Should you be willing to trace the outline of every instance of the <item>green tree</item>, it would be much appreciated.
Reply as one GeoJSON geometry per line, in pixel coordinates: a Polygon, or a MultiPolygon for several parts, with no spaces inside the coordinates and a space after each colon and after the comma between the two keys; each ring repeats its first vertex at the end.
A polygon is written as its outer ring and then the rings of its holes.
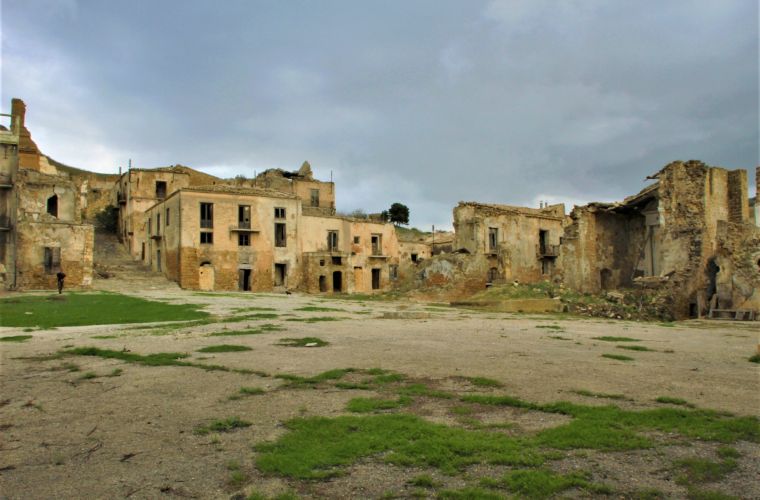
{"type": "Polygon", "coordinates": [[[409,208],[405,205],[397,202],[392,204],[388,212],[390,222],[399,225],[405,225],[409,224],[409,208]]]}

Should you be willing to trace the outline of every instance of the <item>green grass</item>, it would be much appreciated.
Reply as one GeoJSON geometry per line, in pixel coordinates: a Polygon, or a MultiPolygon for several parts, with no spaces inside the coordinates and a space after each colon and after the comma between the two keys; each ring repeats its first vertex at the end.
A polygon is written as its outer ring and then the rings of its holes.
{"type": "Polygon", "coordinates": [[[438,493],[438,498],[444,500],[505,500],[504,496],[495,492],[483,488],[471,486],[456,490],[448,489],[443,490],[438,493]]]}
{"type": "Polygon", "coordinates": [[[627,356],[617,354],[613,354],[605,353],[607,354],[602,354],[601,357],[617,360],[622,361],[634,361],[634,358],[627,356]]]}
{"type": "Polygon", "coordinates": [[[258,326],[255,328],[251,328],[240,330],[224,330],[216,332],[209,334],[209,336],[239,336],[254,335],[261,334],[274,331],[281,331],[285,329],[275,324],[269,323],[258,326]]]}
{"type": "Polygon", "coordinates": [[[117,377],[122,375],[123,371],[122,369],[118,368],[114,369],[110,372],[110,373],[105,376],[109,377],[117,377]]]}
{"type": "Polygon", "coordinates": [[[429,474],[422,474],[424,475],[419,475],[409,480],[407,484],[418,487],[425,488],[434,488],[438,485],[429,474]]]}
{"type": "Polygon", "coordinates": [[[235,416],[220,420],[216,420],[206,425],[197,426],[194,432],[198,435],[206,435],[212,432],[231,432],[237,429],[251,426],[251,423],[240,419],[241,418],[235,416]]]}
{"type": "Polygon", "coordinates": [[[327,307],[315,306],[306,306],[295,309],[296,311],[313,312],[348,312],[343,309],[327,307]]]}
{"type": "Polygon", "coordinates": [[[81,381],[82,380],[87,380],[97,378],[98,376],[95,372],[91,371],[88,371],[79,377],[81,381]]]}
{"type": "Polygon", "coordinates": [[[90,338],[95,339],[114,339],[120,337],[117,335],[94,335],[90,338]]]}
{"type": "Polygon", "coordinates": [[[739,500],[739,497],[728,495],[721,492],[715,491],[704,490],[692,487],[687,488],[687,498],[690,500],[739,500]]]}
{"type": "Polygon", "coordinates": [[[302,338],[285,338],[281,339],[278,345],[290,347],[321,347],[329,345],[329,342],[323,340],[316,337],[306,337],[302,338]],[[309,344],[315,344],[313,345],[307,345],[309,344]]]}
{"type": "Polygon", "coordinates": [[[356,413],[368,413],[383,410],[395,409],[400,407],[409,405],[413,400],[409,397],[402,396],[395,400],[376,398],[355,398],[350,400],[346,407],[348,411],[356,413]]]}
{"type": "Polygon", "coordinates": [[[327,316],[323,316],[321,317],[294,318],[287,318],[286,321],[293,322],[298,322],[313,323],[331,321],[339,321],[345,318],[327,316]]]}
{"type": "Polygon", "coordinates": [[[741,455],[736,449],[729,446],[722,446],[717,449],[717,454],[722,458],[727,458],[736,459],[741,457],[741,455]]]}
{"type": "Polygon", "coordinates": [[[760,420],[754,417],[734,417],[714,411],[676,408],[665,408],[638,411],[624,410],[614,406],[588,406],[565,402],[545,404],[536,404],[508,396],[468,395],[460,397],[461,401],[486,405],[506,406],[567,415],[574,418],[569,423],[541,431],[533,439],[536,444],[557,449],[569,449],[584,448],[606,450],[625,450],[647,448],[655,445],[650,438],[640,435],[638,431],[658,431],[679,434],[688,438],[729,443],[741,440],[760,442],[760,420]]]}
{"type": "Polygon", "coordinates": [[[208,346],[197,350],[197,352],[208,353],[221,353],[232,352],[251,351],[252,349],[247,346],[240,345],[220,344],[222,345],[208,346]]]}
{"type": "Polygon", "coordinates": [[[260,312],[258,313],[248,314],[240,316],[236,316],[235,318],[241,321],[252,319],[276,319],[280,316],[276,313],[266,312],[260,312]]]}
{"type": "Polygon", "coordinates": [[[549,338],[566,341],[573,340],[570,338],[557,335],[550,335],[549,338]]]}
{"type": "MultiPolygon", "coordinates": [[[[30,335],[15,335],[17,336],[0,337],[0,342],[24,342],[32,338],[34,336],[30,335]]],[[[1,324],[2,320],[0,320],[1,324]]]]}
{"type": "MultiPolygon", "coordinates": [[[[402,381],[406,379],[405,375],[398,373],[382,370],[382,373],[379,373],[372,378],[371,383],[383,385],[402,381]]],[[[371,369],[366,372],[371,375],[373,373],[371,369]]]]}
{"type": "Polygon", "coordinates": [[[275,375],[275,378],[286,380],[289,387],[296,387],[315,386],[322,383],[335,381],[343,378],[346,374],[356,371],[352,368],[347,368],[343,369],[335,369],[326,371],[311,377],[307,377],[285,373],[275,375]]]}
{"type": "Polygon", "coordinates": [[[684,406],[692,408],[696,406],[681,398],[665,396],[660,396],[655,399],[656,402],[666,404],[670,404],[684,406]]]}
{"type": "Polygon", "coordinates": [[[492,387],[496,388],[503,387],[502,383],[496,380],[484,377],[465,377],[466,380],[473,385],[479,387],[492,387]]]}
{"type": "Polygon", "coordinates": [[[541,329],[545,329],[556,330],[560,331],[563,330],[563,327],[559,325],[537,325],[536,328],[541,329]]]}
{"type": "Polygon", "coordinates": [[[692,485],[696,483],[706,483],[719,481],[738,468],[737,462],[733,458],[728,458],[720,462],[699,458],[686,458],[675,462],[676,467],[680,470],[680,474],[676,478],[677,483],[685,486],[692,485]]]}
{"type": "Polygon", "coordinates": [[[750,362],[756,363],[760,363],[760,354],[754,354],[756,355],[752,355],[749,359],[750,362]]]}
{"type": "Polygon", "coordinates": [[[588,397],[609,399],[618,400],[623,400],[628,399],[624,395],[620,394],[598,393],[583,389],[579,389],[570,391],[579,395],[588,397]]]}
{"type": "Polygon", "coordinates": [[[655,350],[644,346],[636,345],[617,345],[616,348],[634,351],[647,352],[656,352],[655,350]]]}
{"type": "Polygon", "coordinates": [[[641,341],[640,339],[630,338],[631,337],[611,336],[601,336],[599,337],[592,337],[592,339],[597,340],[609,342],[637,342],[641,341]]]}
{"type": "Polygon", "coordinates": [[[257,387],[242,387],[239,389],[239,393],[243,395],[260,395],[265,393],[266,391],[264,389],[257,387]]]}
{"type": "Polygon", "coordinates": [[[434,424],[412,415],[396,414],[380,414],[364,416],[345,416],[333,418],[316,417],[295,419],[286,423],[287,433],[274,442],[256,446],[260,454],[255,465],[262,472],[304,479],[315,479],[331,477],[341,473],[343,467],[365,457],[380,456],[386,463],[410,467],[434,467],[445,473],[454,473],[471,464],[486,462],[494,464],[535,466],[543,462],[538,452],[524,446],[513,438],[485,431],[473,431],[434,424]]]}
{"type": "Polygon", "coordinates": [[[589,481],[589,475],[581,473],[558,474],[548,470],[536,469],[529,470],[518,470],[510,471],[504,476],[503,483],[510,491],[526,498],[541,499],[551,497],[572,488],[579,488],[588,492],[606,494],[611,492],[608,487],[594,484],[589,481]]]}
{"type": "Polygon", "coordinates": [[[126,351],[120,351],[90,347],[82,347],[60,351],[59,354],[67,355],[95,356],[110,359],[117,359],[129,363],[137,364],[145,366],[176,366],[200,368],[209,371],[227,371],[241,373],[254,373],[263,376],[267,374],[244,369],[232,369],[219,365],[211,365],[184,361],[182,360],[190,355],[182,353],[157,353],[146,355],[142,355],[126,351]]]}
{"type": "Polygon", "coordinates": [[[29,327],[34,326],[42,328],[104,324],[141,323],[163,321],[192,320],[207,317],[208,313],[196,310],[201,306],[190,304],[171,304],[118,294],[117,293],[72,293],[61,296],[16,296],[12,298],[0,299],[0,326],[29,327]]]}
{"type": "Polygon", "coordinates": [[[406,396],[427,397],[442,399],[451,399],[455,396],[449,392],[431,389],[427,385],[420,383],[416,383],[403,386],[397,389],[398,393],[406,396]]]}

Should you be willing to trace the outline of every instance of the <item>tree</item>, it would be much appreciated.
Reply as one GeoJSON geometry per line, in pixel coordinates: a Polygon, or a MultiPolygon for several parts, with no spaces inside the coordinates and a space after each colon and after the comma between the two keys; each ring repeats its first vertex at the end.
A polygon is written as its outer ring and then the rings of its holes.
{"type": "Polygon", "coordinates": [[[96,223],[96,227],[103,232],[108,233],[116,234],[118,229],[119,208],[110,204],[100,212],[95,215],[96,223]]]}
{"type": "Polygon", "coordinates": [[[397,202],[392,204],[388,212],[390,222],[399,225],[407,225],[409,222],[409,208],[405,205],[397,202]]]}

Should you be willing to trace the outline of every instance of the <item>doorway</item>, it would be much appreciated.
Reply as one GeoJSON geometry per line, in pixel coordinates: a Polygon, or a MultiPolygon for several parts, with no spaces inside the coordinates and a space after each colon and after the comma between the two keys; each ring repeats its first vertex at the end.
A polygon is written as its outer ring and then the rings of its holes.
{"type": "Polygon", "coordinates": [[[319,278],[319,291],[322,292],[326,292],[328,291],[327,287],[326,276],[324,275],[320,275],[319,278]]]}
{"type": "Polygon", "coordinates": [[[251,291],[251,269],[239,269],[239,290],[244,291],[251,291]]]}
{"type": "Polygon", "coordinates": [[[342,272],[340,271],[334,271],[332,277],[333,275],[333,292],[342,292],[342,272]]]}
{"type": "Polygon", "coordinates": [[[156,262],[157,270],[158,272],[162,272],[161,254],[161,250],[159,249],[156,254],[156,262]]]}
{"type": "Polygon", "coordinates": [[[199,289],[205,291],[212,291],[214,288],[214,268],[210,262],[205,262],[200,265],[199,270],[199,289]]]}
{"type": "Polygon", "coordinates": [[[286,264],[280,263],[276,263],[275,265],[274,286],[281,287],[286,285],[286,264]]]}
{"type": "Polygon", "coordinates": [[[372,290],[376,290],[380,289],[381,269],[372,269],[372,290]]]}
{"type": "Polygon", "coordinates": [[[364,291],[363,276],[363,267],[353,267],[354,275],[354,291],[364,291]]]}
{"type": "Polygon", "coordinates": [[[600,285],[602,290],[611,290],[613,287],[612,277],[612,273],[610,269],[605,268],[600,271],[600,285]]]}

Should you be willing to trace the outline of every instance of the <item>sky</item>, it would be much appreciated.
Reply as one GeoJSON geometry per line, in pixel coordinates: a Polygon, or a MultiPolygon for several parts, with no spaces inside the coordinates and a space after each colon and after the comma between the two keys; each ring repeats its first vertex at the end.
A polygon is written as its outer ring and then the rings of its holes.
{"type": "Polygon", "coordinates": [[[130,161],[141,169],[181,163],[218,176],[253,175],[268,168],[296,169],[307,159],[319,179],[336,181],[337,210],[378,212],[399,201],[410,208],[412,226],[451,228],[453,207],[461,200],[538,207],[541,201],[575,204],[619,200],[644,188],[645,178],[673,160],[698,159],[712,165],[748,169],[751,187],[758,159],[758,1],[486,0],[337,0],[205,1],[0,0],[2,112],[8,112],[12,96],[27,103],[27,126],[42,152],[65,164],[100,172],[116,172],[130,161]]]}

